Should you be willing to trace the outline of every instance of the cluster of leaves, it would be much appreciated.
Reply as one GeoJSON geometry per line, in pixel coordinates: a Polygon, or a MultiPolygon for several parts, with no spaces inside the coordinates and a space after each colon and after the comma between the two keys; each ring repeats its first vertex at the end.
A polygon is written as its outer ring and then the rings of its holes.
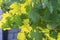
{"type": "Polygon", "coordinates": [[[60,29],[60,0],[2,0],[2,3],[0,4],[0,6],[4,13],[3,15],[3,19],[1,20],[1,24],[4,24],[2,25],[2,28],[19,28],[19,27],[22,28],[23,31],[19,34],[22,35],[20,36],[18,35],[19,37],[18,38],[19,40],[60,40],[58,39],[58,35],[60,31],[59,29],[60,29]],[[32,30],[30,30],[30,27],[32,28],[32,30]],[[26,19],[29,19],[29,22],[26,19]],[[22,39],[21,39],[21,36],[23,36],[22,39]],[[26,20],[26,22],[24,22],[26,20]],[[11,7],[12,4],[12,7],[11,7]],[[5,20],[6,20],[6,23],[5,20]],[[27,11],[25,12],[25,11],[27,11]],[[3,20],[3,22],[2,21],[3,20]],[[29,30],[27,31],[27,30],[29,30]],[[15,4],[14,3],[15,3],[15,4]],[[5,15],[5,16],[4,16],[5,15]],[[7,15],[7,16],[6,15],[7,15]],[[27,27],[28,26],[28,27],[27,27]],[[26,31],[25,30],[26,30],[26,31]],[[22,33],[22,34],[21,34],[22,33]],[[20,37],[20,38],[19,38],[20,37]]]}

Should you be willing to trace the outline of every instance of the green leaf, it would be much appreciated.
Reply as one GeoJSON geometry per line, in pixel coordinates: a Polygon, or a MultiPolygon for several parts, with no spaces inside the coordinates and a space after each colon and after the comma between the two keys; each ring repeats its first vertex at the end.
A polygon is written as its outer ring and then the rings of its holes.
{"type": "Polygon", "coordinates": [[[21,14],[20,17],[22,19],[27,19],[28,17],[28,15],[26,14],[21,14]]]}
{"type": "Polygon", "coordinates": [[[56,11],[57,10],[58,0],[49,0],[48,2],[52,4],[50,5],[52,5],[54,10],[56,11]]]}
{"type": "Polygon", "coordinates": [[[58,33],[56,31],[52,30],[50,32],[50,36],[55,39],[57,39],[57,37],[58,33]]]}
{"type": "Polygon", "coordinates": [[[31,12],[32,9],[31,6],[27,5],[26,7],[25,5],[26,10],[28,13],[31,12]]]}
{"type": "Polygon", "coordinates": [[[35,23],[39,22],[40,20],[40,16],[37,12],[36,13],[33,9],[29,14],[30,19],[35,23]]]}
{"type": "Polygon", "coordinates": [[[43,32],[42,32],[37,29],[36,32],[31,31],[31,37],[32,39],[35,38],[35,40],[42,40],[42,38],[46,38],[46,37],[43,32]]]}

